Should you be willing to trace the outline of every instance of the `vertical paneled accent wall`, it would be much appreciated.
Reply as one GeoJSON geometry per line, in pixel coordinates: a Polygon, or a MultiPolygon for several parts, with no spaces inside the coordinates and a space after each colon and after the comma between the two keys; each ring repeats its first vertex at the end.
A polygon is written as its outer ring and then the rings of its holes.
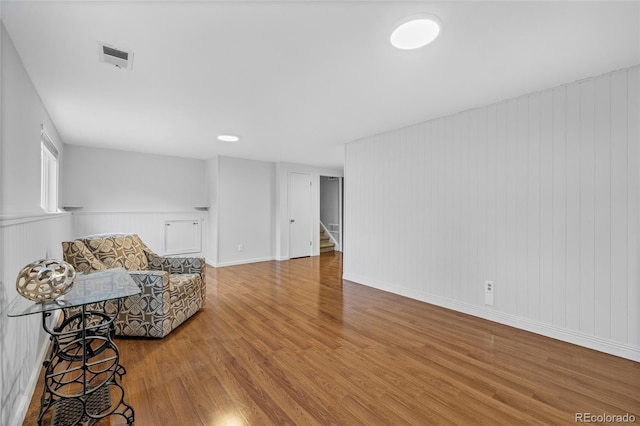
{"type": "Polygon", "coordinates": [[[347,144],[345,172],[345,237],[344,278],[354,281],[640,361],[640,212],[638,201],[640,192],[639,67],[633,67],[364,139],[347,144]],[[495,306],[484,305],[484,280],[495,280],[495,306]]]}
{"type": "Polygon", "coordinates": [[[10,318],[6,316],[8,306],[17,295],[15,287],[15,280],[22,267],[33,261],[44,258],[62,259],[62,251],[60,242],[68,238],[71,226],[71,216],[67,214],[51,214],[44,216],[24,216],[11,219],[0,218],[0,257],[1,261],[0,290],[0,424],[10,426],[20,425],[29,405],[40,370],[45,351],[48,346],[48,337],[42,329],[40,315],[10,318]]]}

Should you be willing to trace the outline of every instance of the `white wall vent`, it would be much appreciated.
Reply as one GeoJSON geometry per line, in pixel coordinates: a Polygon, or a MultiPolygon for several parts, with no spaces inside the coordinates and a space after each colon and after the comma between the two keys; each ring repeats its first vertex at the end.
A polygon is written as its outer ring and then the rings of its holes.
{"type": "Polygon", "coordinates": [[[133,52],[116,48],[101,42],[98,42],[99,54],[100,61],[106,63],[116,66],[117,68],[131,70],[133,63],[133,52]]]}

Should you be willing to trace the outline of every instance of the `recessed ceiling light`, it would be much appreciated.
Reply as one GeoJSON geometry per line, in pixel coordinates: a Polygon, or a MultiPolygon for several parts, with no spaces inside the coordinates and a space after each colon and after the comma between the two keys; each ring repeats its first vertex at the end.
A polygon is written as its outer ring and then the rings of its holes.
{"type": "Polygon", "coordinates": [[[237,142],[239,139],[239,137],[234,135],[219,135],[217,138],[218,140],[226,142],[237,142]]]}
{"type": "Polygon", "coordinates": [[[407,50],[420,48],[430,43],[436,39],[440,32],[440,25],[439,20],[436,16],[424,14],[422,15],[414,15],[404,19],[396,28],[391,35],[390,40],[391,44],[398,49],[407,50]]]}

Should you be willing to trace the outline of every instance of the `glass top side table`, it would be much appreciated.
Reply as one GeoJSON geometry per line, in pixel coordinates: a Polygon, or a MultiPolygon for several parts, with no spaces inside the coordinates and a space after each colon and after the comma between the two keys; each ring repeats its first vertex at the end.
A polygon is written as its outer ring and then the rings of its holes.
{"type": "Polygon", "coordinates": [[[8,305],[7,316],[15,317],[53,311],[65,308],[78,307],[83,305],[125,297],[141,293],[139,288],[124,268],[108,269],[108,270],[77,274],[75,281],[70,291],[56,300],[46,303],[35,303],[19,295],[8,305]]]}
{"type": "Polygon", "coordinates": [[[51,336],[51,343],[47,357],[43,363],[45,369],[44,386],[38,420],[38,425],[93,425],[103,418],[115,415],[123,416],[130,426],[134,423],[134,409],[124,401],[124,390],[121,384],[122,376],[127,372],[119,362],[119,350],[113,341],[114,323],[120,309],[122,298],[139,294],[141,290],[124,268],[118,268],[77,275],[71,290],[56,301],[38,304],[18,295],[7,308],[8,317],[15,317],[41,313],[43,329],[51,336]],[[54,311],[62,309],[62,317],[55,325],[49,325],[47,319],[54,311]]]}

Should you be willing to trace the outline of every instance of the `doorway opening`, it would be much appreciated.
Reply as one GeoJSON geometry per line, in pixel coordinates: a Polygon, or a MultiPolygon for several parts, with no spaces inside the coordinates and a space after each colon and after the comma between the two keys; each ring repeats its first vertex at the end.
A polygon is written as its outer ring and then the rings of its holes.
{"type": "Polygon", "coordinates": [[[344,242],[343,217],[343,178],[332,176],[320,176],[320,252],[333,251],[333,250],[343,252],[344,242]]]}

